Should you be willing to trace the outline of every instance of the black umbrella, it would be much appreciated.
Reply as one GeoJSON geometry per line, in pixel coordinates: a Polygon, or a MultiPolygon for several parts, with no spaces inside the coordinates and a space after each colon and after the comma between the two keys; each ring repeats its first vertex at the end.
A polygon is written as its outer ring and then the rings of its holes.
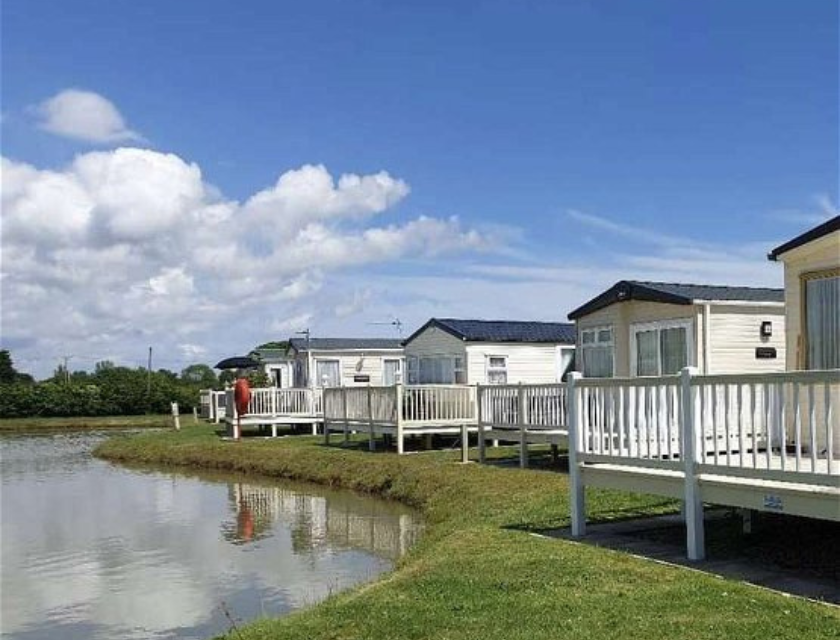
{"type": "Polygon", "coordinates": [[[215,368],[224,370],[231,369],[243,369],[256,368],[260,366],[260,363],[250,357],[244,356],[237,356],[224,359],[219,362],[215,365],[215,368]]]}

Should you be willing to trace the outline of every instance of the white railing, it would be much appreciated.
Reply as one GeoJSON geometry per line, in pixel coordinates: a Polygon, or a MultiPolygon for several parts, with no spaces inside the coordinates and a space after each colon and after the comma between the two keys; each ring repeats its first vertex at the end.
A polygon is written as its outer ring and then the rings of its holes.
{"type": "Polygon", "coordinates": [[[530,430],[565,430],[567,421],[566,384],[542,384],[532,385],[521,384],[517,385],[502,385],[478,386],[478,400],[481,406],[480,425],[500,429],[515,429],[526,428],[530,430]]]}
{"type": "Polygon", "coordinates": [[[200,401],[200,417],[217,422],[225,416],[226,404],[224,391],[220,391],[209,389],[199,391],[200,401]]]}
{"type": "Polygon", "coordinates": [[[606,462],[606,474],[624,466],[651,477],[664,473],[684,485],[680,492],[685,503],[688,557],[695,560],[704,558],[703,523],[703,494],[708,483],[726,483],[738,488],[717,497],[743,507],[742,499],[731,496],[752,486],[763,496],[763,508],[770,511],[783,509],[784,498],[768,486],[802,487],[811,506],[799,514],[840,519],[840,437],[840,370],[700,376],[687,367],[679,376],[635,379],[583,379],[575,372],[568,383],[569,461],[573,535],[579,536],[585,533],[584,478],[583,469],[589,466],[592,472],[606,462]],[[830,508],[813,506],[830,502],[830,508]]]}
{"type": "Polygon", "coordinates": [[[704,472],[729,472],[733,467],[763,472],[758,475],[775,478],[791,474],[799,475],[808,474],[810,480],[819,484],[833,476],[840,476],[840,371],[812,371],[765,375],[719,376],[696,376],[691,379],[691,401],[693,405],[695,428],[707,435],[697,442],[697,461],[704,472]]]}
{"type": "MultiPolygon", "coordinates": [[[[295,388],[282,388],[271,387],[251,389],[251,395],[246,416],[254,417],[320,417],[323,413],[323,394],[321,389],[295,388]]],[[[234,418],[238,416],[235,406],[233,388],[225,392],[225,403],[227,415],[234,418]]]]}
{"type": "Polygon", "coordinates": [[[323,394],[324,416],[325,421],[339,422],[353,425],[375,423],[379,425],[395,425],[397,421],[397,398],[398,388],[394,386],[381,387],[367,386],[363,387],[338,387],[325,389],[323,394]]]}
{"type": "Polygon", "coordinates": [[[476,405],[475,388],[463,385],[436,385],[408,386],[397,385],[382,387],[338,387],[325,389],[325,420],[332,421],[368,422],[372,420],[379,424],[396,424],[398,419],[405,428],[427,425],[450,425],[473,424],[476,420],[476,405]]]}
{"type": "Polygon", "coordinates": [[[408,428],[412,423],[455,424],[474,423],[476,419],[476,391],[475,387],[461,385],[429,385],[415,386],[404,386],[401,398],[401,415],[408,428]]]}
{"type": "Polygon", "coordinates": [[[657,466],[672,466],[680,456],[679,423],[679,379],[674,376],[656,378],[602,379],[579,379],[575,388],[580,428],[579,453],[594,459],[604,456],[614,458],[656,460],[662,462],[657,466]]]}
{"type": "Polygon", "coordinates": [[[687,374],[688,386],[684,388],[679,376],[627,379],[576,379],[575,399],[578,416],[577,453],[581,461],[617,460],[641,461],[652,466],[682,469],[686,455],[686,437],[690,437],[695,461],[705,471],[728,472],[734,468],[751,470],[750,475],[777,479],[784,473],[814,474],[820,478],[840,473],[840,371],[812,371],[802,372],[700,376],[687,374]],[[683,422],[690,419],[690,433],[683,434],[683,422]]]}

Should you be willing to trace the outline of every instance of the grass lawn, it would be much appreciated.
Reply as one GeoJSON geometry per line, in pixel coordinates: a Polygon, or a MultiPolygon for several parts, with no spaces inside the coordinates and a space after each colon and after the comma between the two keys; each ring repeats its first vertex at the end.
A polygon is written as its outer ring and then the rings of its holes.
{"type": "MultiPolygon", "coordinates": [[[[47,418],[41,417],[0,419],[0,432],[16,432],[45,430],[82,429],[137,428],[159,428],[172,426],[172,418],[168,415],[142,415],[138,416],[113,416],[64,418],[52,417],[47,418]]],[[[192,416],[181,416],[181,422],[192,421],[192,416]]]]}
{"type": "MultiPolygon", "coordinates": [[[[532,640],[544,638],[701,639],[840,638],[840,612],[838,608],[776,594],[752,586],[577,543],[534,536],[532,531],[568,525],[567,476],[553,472],[457,463],[458,452],[433,452],[399,457],[394,454],[322,446],[320,439],[301,437],[233,443],[219,441],[210,426],[200,425],[180,431],[111,438],[96,451],[100,456],[117,461],[182,465],[295,479],[358,490],[401,501],[422,510],[427,522],[426,534],[393,571],[376,582],[333,596],[321,604],[283,618],[260,620],[231,631],[230,640],[400,638],[532,640]]],[[[612,491],[588,490],[589,519],[607,520],[675,510],[673,501],[612,491]]],[[[490,451],[495,455],[511,455],[510,450],[490,451]]]]}

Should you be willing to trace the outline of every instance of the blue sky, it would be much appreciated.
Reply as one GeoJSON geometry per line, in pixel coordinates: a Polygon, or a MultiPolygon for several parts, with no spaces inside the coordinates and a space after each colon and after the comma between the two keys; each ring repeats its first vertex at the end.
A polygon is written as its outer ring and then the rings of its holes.
{"type": "MultiPolygon", "coordinates": [[[[410,329],[432,315],[557,319],[616,279],[637,277],[739,284],[781,284],[781,271],[763,258],[768,249],[837,211],[838,192],[838,6],[835,1],[587,2],[351,2],[5,2],[2,11],[2,148],[4,159],[39,170],[65,172],[79,154],[112,153],[118,146],[135,146],[198,166],[210,197],[241,204],[304,165],[323,165],[336,181],[342,173],[370,176],[382,171],[408,185],[410,193],[388,184],[388,204],[340,215],[324,224],[340,238],[388,227],[402,229],[421,216],[441,221],[457,216],[458,233],[479,235],[438,252],[438,235],[364,260],[326,260],[307,253],[298,270],[263,262],[254,268],[266,286],[300,285],[288,296],[249,308],[247,325],[231,337],[229,315],[217,305],[247,304],[224,293],[224,270],[195,266],[200,257],[165,259],[145,252],[147,269],[133,268],[96,289],[112,298],[179,269],[191,283],[181,302],[219,319],[199,324],[176,314],[118,318],[78,291],[52,313],[79,314],[76,330],[46,341],[28,316],[3,314],[5,341],[34,369],[49,368],[62,348],[80,351],[93,341],[96,354],[132,361],[135,343],[160,342],[175,367],[184,362],[239,351],[305,324],[323,335],[361,335],[388,331],[371,323],[397,315],[410,329]],[[135,135],[98,143],[45,127],[44,102],[70,87],[97,94],[111,103],[135,135]]],[[[13,220],[3,244],[18,242],[65,272],[61,250],[13,220]]],[[[277,245],[269,223],[238,247],[248,256],[284,252],[307,225],[302,221],[277,245]]],[[[24,302],[35,280],[23,272],[5,278],[5,293],[24,302]]],[[[129,240],[88,231],[83,235],[99,252],[129,240]]],[[[51,286],[81,286],[37,281],[46,306],[51,286]]],[[[144,189],[169,189],[156,180],[144,189]]]]}

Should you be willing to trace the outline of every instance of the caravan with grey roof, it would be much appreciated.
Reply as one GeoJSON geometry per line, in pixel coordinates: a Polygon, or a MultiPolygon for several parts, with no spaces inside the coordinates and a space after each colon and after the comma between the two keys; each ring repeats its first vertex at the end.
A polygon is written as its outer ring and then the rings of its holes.
{"type": "Polygon", "coordinates": [[[401,379],[403,367],[403,347],[399,339],[370,338],[294,338],[290,340],[289,355],[293,360],[294,387],[314,389],[343,386],[384,386],[396,384],[401,379]]]}
{"type": "Polygon", "coordinates": [[[575,343],[575,327],[569,323],[525,321],[497,321],[442,318],[431,318],[405,341],[405,349],[408,384],[487,384],[544,383],[560,382],[573,367],[575,343]]]}
{"type": "Polygon", "coordinates": [[[568,316],[577,326],[577,351],[576,368],[586,377],[633,377],[678,374],[683,367],[692,366],[704,374],[745,373],[767,373],[785,370],[785,313],[783,289],[648,282],[626,280],[619,282],[573,311],[568,316]]]}

